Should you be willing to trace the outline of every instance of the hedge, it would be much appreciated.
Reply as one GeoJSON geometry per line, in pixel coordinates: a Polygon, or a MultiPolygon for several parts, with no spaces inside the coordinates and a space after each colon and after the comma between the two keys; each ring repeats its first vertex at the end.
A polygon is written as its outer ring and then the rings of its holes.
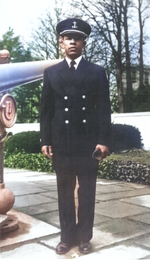
{"type": "Polygon", "coordinates": [[[34,153],[28,154],[27,154],[23,151],[20,153],[10,155],[6,158],[4,155],[4,167],[12,168],[27,169],[35,171],[43,172],[47,172],[51,173],[54,172],[52,160],[45,158],[41,153],[37,154],[32,154],[34,153]]]}
{"type": "Polygon", "coordinates": [[[7,157],[13,154],[22,153],[23,150],[26,153],[39,153],[41,152],[40,137],[40,132],[38,131],[27,131],[29,132],[24,132],[18,133],[9,137],[5,143],[4,149],[5,155],[5,157],[7,157]]]}
{"type": "Polygon", "coordinates": [[[111,152],[119,152],[125,150],[129,150],[133,148],[141,149],[142,147],[141,133],[140,133],[138,129],[130,125],[114,124],[112,124],[112,129],[111,148],[111,152]]]}
{"type": "Polygon", "coordinates": [[[137,163],[132,161],[127,161],[126,163],[122,161],[112,160],[113,159],[109,160],[106,159],[99,163],[98,177],[101,178],[113,180],[117,180],[131,182],[133,183],[146,184],[150,185],[150,165],[137,163]]]}
{"type": "MultiPolygon", "coordinates": [[[[150,185],[150,165],[142,164],[131,161],[124,162],[119,160],[107,159],[106,157],[106,159],[99,163],[98,177],[101,178],[105,179],[114,180],[125,181],[134,183],[145,184],[150,185]]],[[[10,168],[21,168],[42,172],[54,173],[53,165],[52,160],[48,159],[47,159],[41,154],[26,154],[23,152],[21,153],[15,154],[8,157],[4,159],[4,166],[10,168]]]]}
{"type": "MultiPolygon", "coordinates": [[[[9,137],[5,144],[4,149],[4,167],[15,168],[21,168],[33,170],[37,171],[50,172],[54,172],[52,160],[46,158],[41,154],[40,137],[40,133],[35,131],[29,131],[16,134],[13,136],[9,137]]],[[[134,182],[139,183],[150,184],[150,177],[149,179],[150,171],[150,166],[129,162],[128,161],[126,165],[123,161],[110,160],[104,159],[99,165],[98,177],[102,178],[134,182]]],[[[112,124],[112,133],[111,152],[118,152],[124,150],[129,150],[133,148],[141,149],[141,136],[139,130],[131,126],[118,124],[112,124]]]]}
{"type": "MultiPolygon", "coordinates": [[[[110,147],[111,152],[118,152],[124,150],[129,150],[133,148],[141,149],[141,135],[139,131],[139,130],[134,127],[129,125],[113,124],[112,125],[112,135],[110,147]]],[[[14,135],[8,138],[8,139],[5,143],[4,152],[5,150],[5,156],[7,157],[10,155],[20,153],[22,152],[22,150],[26,153],[40,153],[41,151],[40,138],[40,132],[33,131],[30,131],[26,132],[22,132],[14,135]]]]}

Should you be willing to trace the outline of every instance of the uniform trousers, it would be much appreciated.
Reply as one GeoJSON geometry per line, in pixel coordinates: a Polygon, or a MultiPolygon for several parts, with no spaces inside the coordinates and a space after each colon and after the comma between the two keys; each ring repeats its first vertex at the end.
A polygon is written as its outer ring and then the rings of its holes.
{"type": "Polygon", "coordinates": [[[94,160],[91,155],[89,156],[61,156],[55,156],[54,154],[53,160],[54,168],[56,172],[57,178],[58,198],[59,212],[61,232],[61,242],[67,243],[70,245],[76,241],[81,242],[79,241],[88,242],[92,238],[92,234],[94,218],[95,200],[96,181],[98,168],[98,161],[94,160]],[[78,178],[79,187],[78,190],[78,206],[79,204],[78,213],[78,223],[76,223],[75,204],[74,197],[74,193],[76,182],[76,175],[78,178]]]}

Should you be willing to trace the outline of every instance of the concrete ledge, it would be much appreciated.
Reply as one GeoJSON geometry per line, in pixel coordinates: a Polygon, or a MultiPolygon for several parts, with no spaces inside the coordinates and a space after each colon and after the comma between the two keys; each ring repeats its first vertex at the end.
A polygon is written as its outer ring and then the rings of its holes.
{"type": "Polygon", "coordinates": [[[57,234],[61,231],[57,228],[42,221],[36,219],[32,217],[17,211],[13,209],[12,209],[6,214],[9,216],[14,216],[18,218],[19,226],[19,228],[15,231],[1,235],[0,242],[0,247],[1,249],[11,245],[17,245],[17,244],[33,240],[42,237],[57,234]]]}

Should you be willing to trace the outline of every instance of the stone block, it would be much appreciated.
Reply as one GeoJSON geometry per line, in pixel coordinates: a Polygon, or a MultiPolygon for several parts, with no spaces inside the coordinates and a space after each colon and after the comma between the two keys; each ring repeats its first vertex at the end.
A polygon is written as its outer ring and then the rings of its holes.
{"type": "Polygon", "coordinates": [[[49,198],[47,198],[38,194],[27,194],[29,195],[21,196],[17,196],[15,199],[14,208],[29,207],[27,206],[38,205],[48,203],[50,203],[54,201],[55,201],[55,199],[49,198]]]}
{"type": "Polygon", "coordinates": [[[46,259],[58,259],[56,254],[54,250],[47,247],[38,243],[29,243],[31,244],[21,245],[21,246],[11,250],[5,252],[1,252],[0,255],[1,255],[1,259],[14,260],[27,260],[46,259]]]}
{"type": "Polygon", "coordinates": [[[93,236],[92,242],[96,252],[98,249],[106,247],[112,245],[116,243],[119,243],[123,241],[128,241],[129,239],[133,239],[136,237],[148,234],[150,231],[150,226],[141,223],[130,221],[132,220],[124,219],[113,219],[103,223],[102,223],[98,226],[94,227],[93,232],[94,235],[93,236]]]}
{"type": "Polygon", "coordinates": [[[57,227],[60,228],[59,216],[59,212],[57,211],[53,211],[55,212],[51,212],[35,215],[34,216],[35,218],[43,221],[47,223],[57,227]]]}
{"type": "Polygon", "coordinates": [[[147,224],[149,224],[150,226],[150,213],[147,213],[143,214],[135,216],[129,217],[129,219],[131,219],[135,221],[140,222],[147,224]]]}
{"type": "Polygon", "coordinates": [[[150,212],[150,209],[138,206],[132,204],[126,203],[119,201],[105,201],[107,202],[102,202],[96,203],[95,210],[96,213],[100,213],[101,215],[113,218],[122,218],[139,214],[144,214],[142,213],[150,212]]]}
{"type": "Polygon", "coordinates": [[[58,202],[56,201],[57,202],[45,203],[41,204],[40,206],[38,205],[29,206],[18,208],[16,209],[22,212],[31,216],[48,212],[52,212],[53,211],[58,210],[58,202]]]}
{"type": "Polygon", "coordinates": [[[104,201],[118,199],[126,198],[135,196],[142,195],[150,193],[150,189],[148,188],[143,188],[139,189],[136,189],[128,191],[123,191],[104,194],[97,194],[96,197],[97,200],[104,201]]]}
{"type": "Polygon", "coordinates": [[[129,246],[123,245],[119,245],[112,248],[104,249],[100,251],[99,252],[99,259],[102,260],[111,259],[120,260],[130,260],[145,259],[149,259],[149,250],[144,249],[137,246],[129,246]]]}
{"type": "Polygon", "coordinates": [[[128,191],[133,190],[133,188],[131,187],[123,186],[115,184],[116,185],[100,185],[100,184],[96,186],[96,194],[111,193],[115,192],[128,191]]]}
{"type": "Polygon", "coordinates": [[[138,196],[126,199],[125,199],[120,200],[126,202],[131,203],[137,205],[139,205],[145,207],[150,208],[150,195],[145,195],[141,196],[138,196]]]}

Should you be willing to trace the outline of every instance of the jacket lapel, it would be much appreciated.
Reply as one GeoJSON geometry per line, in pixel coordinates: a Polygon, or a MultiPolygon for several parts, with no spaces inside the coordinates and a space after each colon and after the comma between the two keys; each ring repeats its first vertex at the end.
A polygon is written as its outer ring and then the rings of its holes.
{"type": "Polygon", "coordinates": [[[64,95],[68,93],[74,89],[78,88],[82,85],[85,85],[81,83],[84,81],[89,74],[90,73],[89,64],[83,57],[79,64],[77,69],[74,74],[72,78],[70,78],[69,67],[65,59],[60,63],[58,67],[55,76],[56,74],[56,81],[54,86],[56,91],[61,95],[64,95]]]}
{"type": "MultiPolygon", "coordinates": [[[[83,58],[82,58],[77,69],[74,74],[73,78],[71,79],[74,80],[74,78],[77,83],[80,81],[81,82],[89,73],[88,66],[88,62],[83,58]]],[[[69,83],[70,81],[69,72],[69,68],[67,63],[65,59],[64,59],[61,65],[57,71],[57,75],[64,81],[66,82],[64,83],[69,83]]]]}
{"type": "Polygon", "coordinates": [[[76,87],[80,87],[80,86],[83,80],[84,82],[85,80],[89,74],[90,72],[89,68],[89,64],[83,57],[82,60],[81,60],[77,69],[75,72],[73,79],[74,83],[73,85],[76,87]]]}
{"type": "Polygon", "coordinates": [[[69,72],[69,67],[65,59],[64,59],[57,70],[56,75],[57,76],[61,78],[61,80],[63,80],[66,84],[69,80],[68,76],[69,72]]]}

